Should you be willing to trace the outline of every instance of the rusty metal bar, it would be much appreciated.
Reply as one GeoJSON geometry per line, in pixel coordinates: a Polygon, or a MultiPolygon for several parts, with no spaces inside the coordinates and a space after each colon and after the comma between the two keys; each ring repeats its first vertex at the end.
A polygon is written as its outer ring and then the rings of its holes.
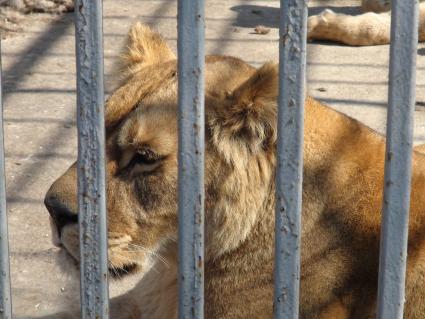
{"type": "Polygon", "coordinates": [[[387,118],[387,136],[385,174],[385,185],[383,205],[383,218],[381,236],[378,294],[378,319],[402,319],[405,299],[405,278],[407,254],[408,227],[411,184],[413,121],[415,102],[416,72],[416,61],[418,37],[418,0],[393,0],[392,9],[389,90],[389,102],[387,118]]]}
{"type": "Polygon", "coordinates": [[[274,319],[298,319],[299,308],[300,252],[301,220],[302,185],[303,151],[303,131],[305,92],[306,44],[307,26],[307,0],[281,0],[281,16],[279,50],[279,97],[277,157],[276,205],[275,244],[275,274],[274,319]]]}
{"type": "Polygon", "coordinates": [[[179,167],[178,178],[179,200],[179,269],[178,273],[179,291],[179,319],[203,319],[204,294],[204,62],[204,0],[178,0],[178,70],[179,80],[178,85],[179,117],[179,167]]]}
{"type": "Polygon", "coordinates": [[[10,272],[9,252],[8,231],[8,222],[6,204],[6,184],[5,165],[4,142],[3,114],[2,85],[1,49],[1,38],[0,41],[0,319],[12,319],[11,295],[10,272]]]}
{"type": "Polygon", "coordinates": [[[102,10],[102,0],[75,0],[76,47],[77,59],[77,90],[78,162],[78,195],[79,211],[81,271],[81,314],[83,319],[107,319],[109,314],[108,286],[107,241],[106,198],[105,192],[104,117],[103,51],[102,10]]]}

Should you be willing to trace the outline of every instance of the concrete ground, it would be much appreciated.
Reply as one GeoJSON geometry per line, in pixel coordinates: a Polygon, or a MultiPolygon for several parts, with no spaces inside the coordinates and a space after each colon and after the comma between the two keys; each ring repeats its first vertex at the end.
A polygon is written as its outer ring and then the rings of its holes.
{"type": "MultiPolygon", "coordinates": [[[[51,243],[47,212],[42,202],[45,193],[49,186],[76,158],[75,81],[74,34],[72,14],[52,17],[48,15],[36,14],[25,19],[24,32],[4,40],[2,46],[4,91],[8,204],[14,313],[22,315],[38,315],[64,308],[78,301],[78,286],[72,276],[64,276],[56,263],[58,253],[51,243]]],[[[358,119],[384,134],[386,110],[389,46],[354,48],[329,44],[317,43],[308,45],[308,93],[333,107],[358,119]]],[[[279,2],[274,0],[245,1],[231,0],[208,0],[206,7],[206,50],[208,54],[222,54],[238,56],[256,66],[278,58],[277,31],[279,2]],[[258,24],[271,28],[271,32],[265,35],[254,34],[253,30],[258,24]]],[[[105,71],[108,91],[114,86],[114,80],[111,75],[111,70],[122,47],[123,36],[132,22],[138,20],[149,24],[160,30],[172,46],[176,48],[176,0],[104,0],[104,15],[105,71]]],[[[415,142],[425,142],[425,45],[421,44],[418,51],[417,110],[415,114],[415,142]]],[[[326,5],[344,12],[358,12],[357,1],[311,1],[311,13],[317,13],[326,5]]],[[[131,280],[124,284],[113,282],[111,288],[113,294],[120,293],[131,280]]]]}

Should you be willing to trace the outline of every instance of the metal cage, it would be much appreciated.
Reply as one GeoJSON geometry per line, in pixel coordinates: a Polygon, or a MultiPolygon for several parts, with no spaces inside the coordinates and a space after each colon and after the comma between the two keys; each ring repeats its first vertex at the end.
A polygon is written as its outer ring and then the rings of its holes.
{"type": "MultiPolygon", "coordinates": [[[[108,318],[107,233],[105,186],[103,61],[102,32],[102,0],[75,0],[75,15],[77,65],[78,149],[78,186],[81,257],[81,300],[82,318],[108,318]]],[[[401,319],[403,315],[411,171],[413,113],[415,98],[416,53],[418,37],[418,0],[394,0],[392,6],[390,73],[385,182],[378,297],[378,319],[401,319]]],[[[281,0],[279,91],[277,172],[275,241],[276,245],[274,318],[298,319],[299,305],[300,255],[302,181],[303,124],[305,89],[307,0],[281,0]]],[[[179,189],[186,188],[185,192],[179,192],[179,318],[203,318],[204,256],[204,30],[204,0],[178,0],[179,146],[179,189]]],[[[12,319],[9,268],[8,236],[6,206],[3,135],[3,121],[0,117],[0,318],[12,319]]]]}

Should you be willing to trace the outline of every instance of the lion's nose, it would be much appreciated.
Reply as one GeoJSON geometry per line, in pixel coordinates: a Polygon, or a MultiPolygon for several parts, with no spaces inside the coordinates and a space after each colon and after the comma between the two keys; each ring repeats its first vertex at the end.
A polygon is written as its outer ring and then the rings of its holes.
{"type": "Polygon", "coordinates": [[[76,214],[71,211],[61,202],[57,198],[49,196],[46,196],[44,202],[47,209],[58,229],[58,233],[60,237],[62,227],[63,228],[66,225],[78,222],[78,218],[76,214]]]}

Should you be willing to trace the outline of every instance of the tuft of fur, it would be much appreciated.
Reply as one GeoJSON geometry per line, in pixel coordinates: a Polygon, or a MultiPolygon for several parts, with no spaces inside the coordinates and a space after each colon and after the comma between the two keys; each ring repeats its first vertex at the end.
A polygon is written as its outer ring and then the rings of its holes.
{"type": "Polygon", "coordinates": [[[273,63],[267,63],[260,68],[236,90],[230,96],[229,107],[215,109],[213,115],[209,116],[209,125],[213,140],[224,157],[227,157],[226,154],[230,154],[236,149],[250,151],[243,156],[241,156],[237,159],[246,158],[262,150],[271,148],[277,139],[276,124],[277,105],[275,97],[278,91],[278,84],[276,80],[278,69],[277,65],[273,63]]]}
{"type": "Polygon", "coordinates": [[[136,22],[131,28],[128,34],[127,47],[125,51],[122,55],[122,61],[124,74],[136,74],[141,69],[146,66],[164,62],[176,59],[175,55],[168,46],[158,32],[155,31],[146,25],[136,22]]]}

